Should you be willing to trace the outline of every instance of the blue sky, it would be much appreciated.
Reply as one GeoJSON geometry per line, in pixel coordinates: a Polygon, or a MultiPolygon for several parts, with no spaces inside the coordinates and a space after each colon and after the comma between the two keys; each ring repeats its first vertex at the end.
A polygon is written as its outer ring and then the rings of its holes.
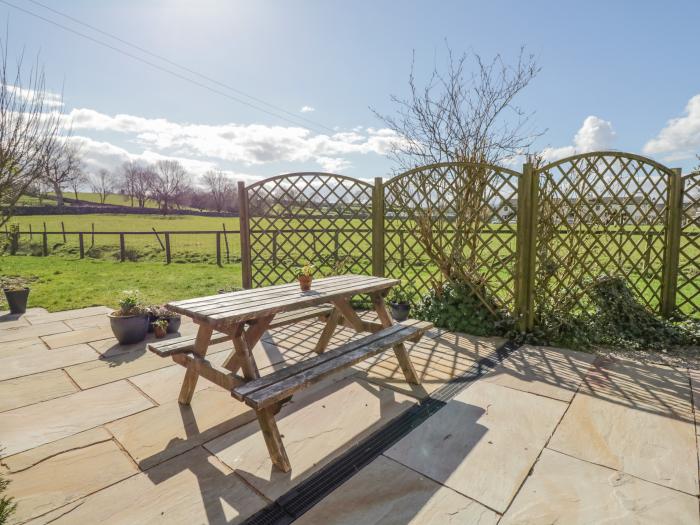
{"type": "MultiPolygon", "coordinates": [[[[1,3],[0,12],[8,24],[11,57],[23,48],[29,57],[39,52],[51,90],[64,92],[65,112],[73,117],[75,137],[83,146],[88,169],[115,166],[127,159],[179,158],[195,174],[216,166],[240,177],[259,177],[294,171],[334,171],[365,178],[388,175],[394,166],[384,155],[389,137],[369,107],[391,114],[390,94],[405,95],[413,50],[419,79],[445,60],[445,39],[454,50],[515,59],[522,44],[535,55],[543,71],[519,98],[519,105],[534,113],[534,126],[546,132],[536,145],[553,157],[588,149],[609,148],[641,153],[686,170],[698,164],[693,155],[700,152],[700,73],[699,2],[417,2],[357,1],[231,2],[39,0],[44,4],[290,112],[292,123],[191,84],[1,3]],[[301,116],[320,124],[305,130],[301,116]]],[[[12,4],[155,62],[159,62],[28,0],[6,0],[12,4]]]]}

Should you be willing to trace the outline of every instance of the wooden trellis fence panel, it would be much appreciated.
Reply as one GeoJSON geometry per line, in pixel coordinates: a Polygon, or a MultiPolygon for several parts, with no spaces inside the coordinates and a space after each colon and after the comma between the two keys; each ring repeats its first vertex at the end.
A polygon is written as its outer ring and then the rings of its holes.
{"type": "Polygon", "coordinates": [[[416,234],[420,227],[429,229],[434,249],[451,255],[454,261],[471,267],[480,273],[487,290],[504,307],[513,311],[515,304],[516,238],[516,198],[519,181],[519,173],[505,168],[482,164],[458,163],[444,163],[417,168],[397,176],[384,184],[384,234],[383,275],[402,279],[404,285],[414,285],[417,295],[427,291],[443,279],[440,269],[434,265],[426,252],[425,235],[416,234]],[[452,251],[456,241],[465,248],[461,254],[452,251]]]}
{"type": "Polygon", "coordinates": [[[308,262],[315,264],[319,274],[372,273],[372,185],[367,182],[339,175],[320,173],[294,173],[275,177],[252,184],[238,194],[248,198],[241,202],[242,246],[247,244],[248,256],[243,258],[243,285],[248,288],[294,281],[295,268],[308,262]]]}
{"type": "Polygon", "coordinates": [[[678,280],[676,290],[676,306],[682,313],[696,317],[700,317],[700,172],[695,172],[683,177],[683,193],[679,247],[678,280]]]}
{"type": "Polygon", "coordinates": [[[620,152],[596,152],[571,157],[549,164],[536,171],[539,181],[536,257],[536,279],[533,294],[542,294],[536,300],[540,305],[549,300],[576,308],[586,303],[588,287],[602,275],[623,276],[640,301],[655,312],[661,309],[667,254],[667,222],[669,218],[669,181],[676,172],[646,158],[620,152]]]}

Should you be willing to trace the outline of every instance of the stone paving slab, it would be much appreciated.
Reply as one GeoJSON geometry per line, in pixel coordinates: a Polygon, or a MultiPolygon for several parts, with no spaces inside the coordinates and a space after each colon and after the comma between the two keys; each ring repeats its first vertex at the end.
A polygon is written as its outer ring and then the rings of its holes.
{"type": "Polygon", "coordinates": [[[456,377],[469,373],[475,364],[475,358],[467,351],[459,351],[451,345],[440,344],[439,340],[425,339],[415,344],[407,343],[406,346],[412,363],[421,381],[420,385],[408,384],[395,356],[391,350],[383,353],[380,359],[367,365],[358,376],[377,384],[391,388],[407,395],[422,398],[430,394],[456,377]]]}
{"type": "Polygon", "coordinates": [[[11,492],[18,505],[16,514],[13,519],[20,522],[39,516],[138,473],[138,468],[103,429],[96,429],[33,450],[20,456],[27,454],[33,458],[34,463],[32,467],[8,475],[7,479],[11,482],[11,492]],[[42,454],[43,447],[49,450],[42,454]]]}
{"type": "Polygon", "coordinates": [[[0,343],[6,343],[31,338],[69,332],[71,331],[70,327],[64,323],[59,321],[35,326],[33,325],[14,328],[0,331],[0,343]]]}
{"type": "Polygon", "coordinates": [[[62,370],[53,370],[18,378],[5,380],[0,382],[0,412],[63,396],[79,390],[62,370]]]}
{"type": "Polygon", "coordinates": [[[68,319],[63,322],[73,330],[79,330],[87,328],[99,327],[107,329],[107,331],[111,333],[110,320],[108,316],[104,314],[97,315],[89,316],[75,319],[68,319]]]}
{"type": "Polygon", "coordinates": [[[161,357],[148,351],[137,350],[130,352],[122,353],[106,358],[104,356],[98,359],[64,368],[70,376],[82,389],[86,389],[128,378],[132,376],[169,366],[173,361],[161,357]]]}
{"type": "Polygon", "coordinates": [[[153,403],[125,381],[115,383],[79,392],[55,399],[0,413],[0,441],[4,448],[1,455],[9,456],[71,435],[152,407],[153,403]]]}
{"type": "Polygon", "coordinates": [[[251,489],[226,466],[199,447],[146,471],[129,478],[83,499],[65,506],[30,523],[36,525],[50,522],[54,525],[108,523],[112,525],[128,525],[152,523],[193,525],[191,524],[236,524],[259,510],[268,503],[251,489]]]}
{"type": "Polygon", "coordinates": [[[514,352],[492,372],[485,376],[483,380],[495,384],[568,402],[572,399],[595,359],[595,355],[586,353],[547,347],[525,345],[514,352]]]}
{"type": "Polygon", "coordinates": [[[380,456],[333,492],[294,523],[300,525],[342,525],[395,523],[421,525],[467,524],[495,525],[499,517],[496,513],[446,487],[442,486],[386,457],[380,456]]]}
{"type": "Polygon", "coordinates": [[[682,388],[674,393],[675,381],[669,380],[648,391],[649,383],[659,381],[657,373],[672,378],[668,371],[652,366],[643,367],[649,373],[643,374],[642,369],[626,364],[613,363],[592,373],[587,390],[576,396],[549,444],[550,448],[578,458],[625,472],[643,479],[692,494],[698,494],[698,473],[696,447],[696,432],[692,414],[690,391],[682,388]],[[650,403],[655,397],[659,400],[657,406],[650,403]],[[629,404],[637,404],[637,409],[630,409],[629,404]],[[678,418],[673,412],[687,415],[678,418]],[[613,384],[608,380],[615,377],[613,384]]]}
{"type": "MultiPolygon", "coordinates": [[[[86,328],[48,335],[42,335],[42,339],[50,349],[54,349],[77,344],[109,339],[115,341],[111,330],[104,327],[93,327],[86,328]]],[[[46,325],[37,325],[40,327],[46,325]]]]}
{"type": "Polygon", "coordinates": [[[21,327],[30,326],[30,324],[25,317],[15,314],[8,314],[1,317],[0,320],[0,331],[11,329],[16,329],[21,327]]]}
{"type": "Polygon", "coordinates": [[[510,508],[501,521],[500,525],[551,524],[592,524],[597,523],[667,525],[694,525],[700,523],[697,498],[636,478],[631,475],[596,465],[545,449],[532,474],[527,480],[510,508]]]}
{"type": "Polygon", "coordinates": [[[108,429],[143,470],[162,462],[254,420],[256,415],[248,406],[232,398],[231,393],[219,388],[209,388],[197,392],[189,406],[184,406],[175,401],[132,415],[106,425],[108,429]]]}
{"type": "Polygon", "coordinates": [[[46,311],[28,311],[24,316],[27,321],[34,325],[49,323],[57,321],[62,321],[66,320],[83,318],[100,314],[104,315],[111,313],[112,309],[104,306],[93,306],[95,307],[90,307],[63,311],[51,313],[47,313],[46,311]]]}
{"type": "Polygon", "coordinates": [[[445,406],[387,451],[385,455],[499,512],[505,511],[567,407],[566,403],[484,382],[477,381],[455,397],[445,406]]]}
{"type": "Polygon", "coordinates": [[[0,381],[43,372],[97,359],[98,355],[93,349],[84,344],[53,350],[48,350],[42,342],[37,339],[26,344],[0,350],[0,381]]]}
{"type": "Polygon", "coordinates": [[[262,434],[256,421],[221,436],[207,443],[205,447],[268,498],[274,500],[356,443],[413,405],[413,398],[352,378],[347,378],[336,382],[328,382],[295,396],[295,401],[286,405],[276,419],[292,468],[291,472],[283,473],[272,467],[262,434]]]}

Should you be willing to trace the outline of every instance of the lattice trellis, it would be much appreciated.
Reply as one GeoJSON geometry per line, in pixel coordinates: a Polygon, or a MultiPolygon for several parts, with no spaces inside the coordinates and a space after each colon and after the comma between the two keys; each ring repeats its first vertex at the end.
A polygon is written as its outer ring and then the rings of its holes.
{"type": "Polygon", "coordinates": [[[683,198],[679,255],[678,278],[676,297],[676,306],[682,313],[695,317],[700,317],[700,171],[684,176],[683,181],[683,198]]]}
{"type": "Polygon", "coordinates": [[[315,264],[320,275],[327,275],[343,273],[372,274],[372,239],[371,226],[372,184],[340,175],[317,173],[294,173],[260,181],[247,187],[249,213],[252,281],[253,287],[292,282],[295,278],[294,269],[308,262],[315,264]]]}
{"type": "Polygon", "coordinates": [[[600,276],[607,275],[623,276],[641,301],[654,311],[659,311],[661,299],[661,282],[664,258],[667,206],[667,185],[671,170],[644,157],[614,152],[597,152],[565,158],[536,170],[539,177],[536,292],[542,299],[560,302],[569,301],[572,307],[581,306],[586,296],[586,287],[600,276]]]}
{"type": "Polygon", "coordinates": [[[512,310],[514,306],[515,290],[514,278],[516,261],[516,224],[518,173],[501,167],[479,164],[457,163],[444,163],[414,169],[392,179],[384,185],[385,211],[385,276],[403,279],[403,284],[415,287],[418,294],[426,292],[438,281],[443,281],[443,273],[427,254],[425,242],[428,238],[442,253],[451,253],[455,260],[460,255],[452,251],[454,244],[465,246],[460,261],[480,274],[488,291],[501,305],[512,310]],[[424,231],[418,233],[422,224],[424,231]]]}

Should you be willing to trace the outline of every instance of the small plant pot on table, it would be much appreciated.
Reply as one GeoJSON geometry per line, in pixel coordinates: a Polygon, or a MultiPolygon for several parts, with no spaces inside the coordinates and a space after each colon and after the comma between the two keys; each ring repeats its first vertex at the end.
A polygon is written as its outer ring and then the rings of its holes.
{"type": "Polygon", "coordinates": [[[298,267],[296,272],[297,276],[300,286],[302,292],[310,291],[313,278],[314,266],[308,263],[304,266],[299,268],[298,267]]]}

